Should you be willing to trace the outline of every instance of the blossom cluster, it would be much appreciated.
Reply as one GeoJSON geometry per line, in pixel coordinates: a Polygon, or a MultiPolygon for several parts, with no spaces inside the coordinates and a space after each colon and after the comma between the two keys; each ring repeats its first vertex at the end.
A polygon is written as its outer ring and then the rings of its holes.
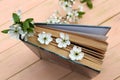
{"type": "Polygon", "coordinates": [[[24,21],[19,20],[21,19],[21,12],[20,9],[17,13],[13,13],[12,20],[13,24],[9,27],[9,29],[4,30],[1,32],[9,34],[11,37],[19,39],[19,38],[23,40],[27,41],[28,37],[35,35],[34,34],[34,27],[33,18],[29,18],[24,21]]]}
{"type": "MultiPolygon", "coordinates": [[[[71,49],[73,50],[70,50],[69,57],[71,60],[82,60],[84,56],[84,52],[83,54],[82,49],[83,48],[75,46],[71,49]]],[[[71,42],[70,43],[69,35],[68,34],[60,33],[60,37],[59,38],[55,38],[57,39],[55,40],[58,45],[56,45],[60,48],[67,48],[65,47],[70,46],[71,42]]],[[[39,43],[47,45],[51,43],[49,42],[52,42],[53,41],[52,34],[50,33],[43,32],[38,34],[38,39],[36,39],[40,42],[39,43]]]]}
{"type": "MultiPolygon", "coordinates": [[[[48,18],[47,23],[56,24],[61,24],[66,23],[67,24],[74,23],[78,23],[79,19],[82,18],[82,17],[85,13],[83,9],[83,6],[80,4],[77,9],[74,9],[73,6],[75,4],[76,0],[59,0],[59,4],[63,9],[64,11],[65,9],[66,15],[62,16],[61,16],[59,12],[57,10],[57,14],[56,12],[54,13],[53,14],[53,15],[48,18]]],[[[86,1],[87,6],[90,8],[94,7],[93,6],[91,0],[80,0],[81,3],[85,3],[86,1]]]]}
{"type": "Polygon", "coordinates": [[[47,23],[57,24],[61,24],[68,23],[70,22],[66,21],[64,17],[61,17],[58,11],[55,11],[49,18],[47,21],[47,23]]]}

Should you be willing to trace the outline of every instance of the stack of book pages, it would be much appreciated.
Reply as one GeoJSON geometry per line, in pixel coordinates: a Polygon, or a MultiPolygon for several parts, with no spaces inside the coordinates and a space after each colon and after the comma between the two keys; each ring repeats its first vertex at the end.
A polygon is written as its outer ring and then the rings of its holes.
{"type": "Polygon", "coordinates": [[[34,36],[31,37],[27,40],[29,41],[24,41],[25,44],[38,55],[41,59],[50,61],[63,66],[64,67],[71,69],[73,71],[79,72],[86,76],[91,78],[96,76],[96,75],[100,73],[102,67],[103,60],[105,56],[105,54],[108,44],[106,41],[107,37],[106,36],[107,33],[110,29],[110,27],[98,26],[94,26],[76,25],[58,24],[50,24],[40,23],[36,23],[35,26],[35,32],[34,36]],[[84,58],[82,60],[74,61],[70,59],[69,58],[69,52],[73,47],[74,45],[79,46],[81,47],[83,52],[84,52],[84,58]],[[61,32],[69,35],[71,43],[70,45],[65,48],[58,48],[57,43],[56,44],[55,39],[59,37],[59,35],[61,32]],[[48,45],[44,45],[39,43],[37,39],[38,38],[38,34],[44,32],[51,33],[54,40],[48,45]]]}

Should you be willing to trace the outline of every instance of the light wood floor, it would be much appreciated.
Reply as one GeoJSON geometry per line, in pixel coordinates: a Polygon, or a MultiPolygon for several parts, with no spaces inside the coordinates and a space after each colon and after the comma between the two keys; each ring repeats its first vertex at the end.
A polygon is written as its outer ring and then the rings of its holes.
{"type": "MultiPolygon", "coordinates": [[[[39,59],[33,52],[20,41],[18,40],[12,39],[7,35],[0,33],[0,80],[90,80],[86,77],[81,74],[76,73],[52,63],[47,62],[39,59]]],[[[102,71],[98,76],[91,80],[94,80],[120,80],[120,0],[93,0],[94,7],[91,11],[86,6],[85,9],[86,13],[83,18],[82,20],[81,18],[80,24],[94,25],[111,26],[112,28],[108,34],[108,40],[107,40],[109,44],[107,52],[102,67],[102,71]]],[[[62,11],[58,6],[58,0],[0,0],[0,31],[4,29],[8,28],[11,23],[10,18],[11,20],[11,14],[19,9],[22,10],[23,13],[22,16],[23,21],[25,18],[32,17],[35,19],[35,22],[44,22],[54,11],[58,9],[62,11]]]]}

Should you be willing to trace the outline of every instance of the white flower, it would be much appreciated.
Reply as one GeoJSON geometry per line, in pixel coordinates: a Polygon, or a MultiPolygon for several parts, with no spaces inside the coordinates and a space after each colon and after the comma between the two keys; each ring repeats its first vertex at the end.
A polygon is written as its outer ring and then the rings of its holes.
{"type": "Polygon", "coordinates": [[[62,19],[59,15],[59,14],[56,10],[55,14],[54,12],[52,16],[49,16],[51,17],[47,20],[47,24],[48,23],[56,24],[61,23],[61,19],[62,19]]]}
{"type": "Polygon", "coordinates": [[[21,39],[25,40],[26,41],[29,39],[27,38],[34,35],[34,32],[28,32],[30,33],[26,32],[23,32],[21,35],[21,39]]]}
{"type": "Polygon", "coordinates": [[[71,11],[67,13],[67,20],[71,22],[76,22],[78,19],[78,13],[75,9],[74,11],[71,11]]]}
{"type": "Polygon", "coordinates": [[[60,33],[60,38],[57,38],[56,41],[58,43],[58,47],[61,48],[66,48],[69,44],[70,46],[69,35],[62,33],[60,33]]]}
{"type": "Polygon", "coordinates": [[[84,12],[83,8],[84,7],[80,5],[79,7],[79,11],[84,12]]]}
{"type": "Polygon", "coordinates": [[[81,47],[74,46],[72,50],[70,50],[70,52],[69,56],[71,60],[82,60],[84,56],[84,52],[83,54],[81,47]]]}
{"type": "Polygon", "coordinates": [[[8,35],[9,33],[11,37],[19,39],[21,33],[22,35],[23,32],[19,24],[15,24],[15,25],[10,26],[10,30],[8,31],[8,35]]]}
{"type": "Polygon", "coordinates": [[[53,35],[49,33],[41,32],[43,33],[38,34],[38,41],[42,44],[46,44],[47,45],[53,40],[51,36],[53,35]]]}
{"type": "Polygon", "coordinates": [[[72,22],[73,20],[73,13],[72,12],[68,12],[67,17],[68,21],[72,22]]]}
{"type": "Polygon", "coordinates": [[[62,8],[66,11],[68,11],[72,10],[72,7],[75,2],[75,0],[59,0],[59,3],[62,8]]]}

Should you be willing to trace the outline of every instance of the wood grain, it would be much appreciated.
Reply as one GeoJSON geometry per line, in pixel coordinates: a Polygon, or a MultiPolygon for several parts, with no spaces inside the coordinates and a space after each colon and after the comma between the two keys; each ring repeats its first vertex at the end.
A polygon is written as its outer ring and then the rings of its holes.
{"type": "Polygon", "coordinates": [[[47,80],[57,80],[63,76],[69,73],[70,71],[59,66],[55,65],[55,64],[44,61],[40,61],[35,64],[31,66],[27,69],[23,71],[15,76],[7,80],[38,80],[42,79],[47,80]]]}
{"type": "Polygon", "coordinates": [[[1,16],[0,21],[0,25],[6,23],[12,19],[11,17],[12,13],[16,11],[21,10],[22,12],[23,13],[29,10],[39,4],[45,0],[29,0],[31,1],[25,0],[18,0],[20,1],[15,0],[7,1],[9,0],[4,0],[0,2],[1,6],[0,4],[0,7],[3,7],[0,9],[1,13],[0,18],[1,16]],[[4,6],[5,5],[7,6],[4,6]]]}
{"type": "Polygon", "coordinates": [[[11,48],[8,50],[7,50],[0,55],[0,57],[2,57],[1,61],[0,62],[0,78],[1,80],[5,80],[11,76],[15,74],[24,68],[28,66],[38,60],[39,58],[34,54],[33,53],[31,50],[22,43],[19,43],[21,44],[14,46],[16,47],[11,48]],[[24,56],[24,60],[23,58],[24,56]]]}
{"type": "MultiPolygon", "coordinates": [[[[0,54],[0,78],[1,80],[5,80],[9,77],[11,77],[10,80],[21,80],[19,79],[26,80],[31,80],[29,79],[38,80],[42,79],[51,80],[49,79],[54,80],[58,79],[63,80],[79,80],[81,79],[88,80],[90,79],[86,79],[86,77],[79,74],[72,72],[70,75],[69,72],[61,76],[64,72],[63,70],[59,69],[61,71],[60,74],[56,72],[53,72],[53,76],[51,72],[51,71],[55,71],[48,67],[44,69],[42,67],[41,70],[43,71],[40,71],[39,67],[49,66],[46,64],[50,64],[54,66],[51,67],[55,67],[57,66],[50,63],[36,63],[31,66],[36,66],[37,64],[37,67],[28,67],[28,68],[24,70],[25,67],[35,62],[37,57],[36,58],[34,54],[33,56],[33,52],[26,50],[28,51],[27,53],[25,49],[24,51],[24,45],[18,46],[22,48],[19,50],[17,49],[18,45],[14,46],[12,46],[6,45],[9,44],[14,44],[14,40],[12,41],[7,39],[6,42],[4,40],[3,43],[1,41],[9,37],[6,35],[0,33],[0,40],[1,44],[5,44],[0,47],[0,51],[2,51],[2,54],[0,54]],[[6,46],[10,46],[9,47],[5,48],[6,46]],[[34,71],[33,74],[30,72],[34,71]],[[23,70],[19,73],[20,70],[23,70]],[[25,56],[25,58],[22,57],[25,56]],[[14,74],[17,73],[18,73],[18,74],[14,74]],[[15,53],[14,51],[15,49],[15,53]],[[10,64],[10,68],[9,66],[10,64]]],[[[107,25],[108,26],[112,26],[112,28],[109,34],[107,35],[111,38],[108,39],[109,45],[108,51],[104,60],[102,73],[92,80],[120,80],[120,78],[117,76],[120,76],[119,69],[120,65],[119,60],[120,59],[119,52],[120,39],[119,36],[120,32],[119,29],[119,25],[120,15],[118,15],[120,11],[120,4],[119,6],[120,0],[93,0],[94,6],[95,7],[91,10],[89,10],[86,6],[85,9],[86,13],[83,18],[84,19],[81,19],[79,24],[83,24],[98,25],[102,24],[103,26],[107,25]]],[[[23,15],[22,17],[24,18],[31,17],[35,18],[35,22],[44,22],[54,11],[58,9],[62,11],[64,11],[58,7],[58,0],[44,0],[45,2],[38,4],[40,3],[36,0],[29,0],[31,1],[26,0],[22,0],[18,1],[14,0],[10,1],[11,0],[0,0],[0,10],[1,12],[0,17],[1,15],[0,22],[0,31],[6,28],[8,28],[11,23],[9,22],[8,24],[8,21],[11,17],[11,13],[18,10],[19,9],[21,9],[23,12],[26,11],[23,15]],[[27,2],[27,3],[24,2],[28,1],[27,2]]],[[[40,1],[42,0],[38,0],[40,1]]]]}

